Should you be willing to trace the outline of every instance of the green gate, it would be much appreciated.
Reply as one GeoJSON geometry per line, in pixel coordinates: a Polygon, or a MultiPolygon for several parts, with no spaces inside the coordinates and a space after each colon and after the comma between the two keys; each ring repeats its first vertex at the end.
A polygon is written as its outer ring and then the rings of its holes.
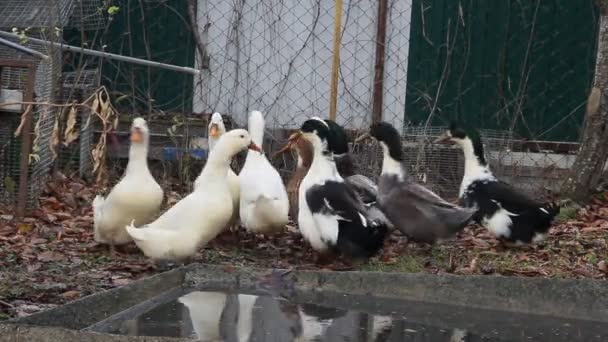
{"type": "Polygon", "coordinates": [[[513,125],[517,134],[525,138],[545,140],[577,141],[583,120],[586,98],[593,80],[598,13],[593,0],[459,0],[413,0],[405,121],[415,124],[424,123],[437,99],[437,111],[431,123],[442,124],[456,120],[479,128],[507,130],[513,125]]]}

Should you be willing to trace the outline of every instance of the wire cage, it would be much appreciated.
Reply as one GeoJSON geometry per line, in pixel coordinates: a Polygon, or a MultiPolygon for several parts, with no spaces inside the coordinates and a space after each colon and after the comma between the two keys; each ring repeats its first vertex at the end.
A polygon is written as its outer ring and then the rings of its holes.
{"type": "Polygon", "coordinates": [[[86,31],[102,29],[107,23],[107,17],[104,11],[104,0],[78,0],[75,4],[70,18],[68,27],[73,28],[82,29],[86,31]]]}
{"type": "MultiPolygon", "coordinates": [[[[29,170],[29,181],[26,207],[30,208],[35,206],[37,198],[43,188],[53,161],[53,156],[50,150],[50,139],[54,125],[54,110],[47,106],[34,106],[33,114],[34,130],[32,149],[29,170]]],[[[21,141],[13,135],[20,122],[22,112],[16,113],[4,113],[1,120],[7,123],[8,129],[1,132],[0,143],[4,157],[1,167],[3,171],[2,178],[6,186],[1,198],[3,202],[13,203],[17,195],[17,191],[12,184],[18,184],[20,167],[19,165],[21,141]]],[[[55,89],[53,82],[55,69],[60,60],[60,52],[49,51],[44,47],[31,43],[25,43],[27,47],[47,54],[52,57],[47,61],[39,60],[33,57],[21,54],[8,47],[0,46],[0,59],[17,60],[28,60],[33,62],[36,68],[34,84],[34,94],[33,101],[38,102],[52,102],[55,89]]],[[[23,97],[28,80],[26,68],[4,67],[2,71],[1,82],[2,90],[20,92],[23,97]]]]}
{"type": "MultiPolygon", "coordinates": [[[[55,103],[60,85],[59,81],[61,73],[62,55],[61,50],[29,39],[34,38],[53,41],[60,39],[61,29],[67,25],[73,8],[73,0],[3,0],[0,4],[0,30],[10,31],[14,28],[21,29],[28,28],[27,37],[20,41],[12,40],[28,48],[40,52],[48,56],[46,60],[35,57],[0,44],[0,60],[30,61],[35,66],[35,77],[33,81],[33,101],[37,103],[55,103]]],[[[19,203],[18,210],[37,206],[37,200],[44,187],[56,156],[51,141],[56,119],[56,108],[46,105],[34,105],[33,110],[32,148],[29,157],[27,190],[25,203],[19,203]]],[[[15,112],[2,112],[3,127],[0,131],[0,176],[4,185],[0,197],[0,201],[7,203],[14,203],[20,193],[16,186],[22,177],[19,162],[21,158],[21,138],[15,137],[14,133],[21,121],[22,109],[15,112]]],[[[27,76],[27,69],[8,66],[2,68],[0,88],[5,94],[12,93],[24,98],[28,82],[32,82],[27,76]]]]}

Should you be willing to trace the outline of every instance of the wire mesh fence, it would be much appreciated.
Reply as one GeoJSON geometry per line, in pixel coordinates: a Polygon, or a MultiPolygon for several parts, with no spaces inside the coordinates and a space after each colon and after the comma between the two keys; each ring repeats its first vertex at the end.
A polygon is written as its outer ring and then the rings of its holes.
{"type": "MultiPolygon", "coordinates": [[[[100,82],[110,89],[114,104],[123,112],[122,133],[132,116],[144,116],[154,128],[152,160],[161,164],[162,176],[177,175],[186,182],[196,177],[186,160],[197,146],[205,149],[207,116],[217,111],[233,121],[233,127],[245,127],[250,110],[261,110],[267,118],[266,151],[276,150],[288,134],[310,116],[329,117],[332,99],[332,72],[337,72],[336,121],[354,133],[368,128],[380,104],[381,118],[401,130],[410,173],[446,198],[456,196],[464,164],[461,151],[429,143],[453,119],[481,130],[491,167],[498,176],[537,196],[546,188],[555,189],[572,163],[583,118],[585,102],[594,74],[598,12],[594,0],[512,1],[493,3],[470,0],[343,0],[338,37],[333,33],[337,19],[335,1],[309,0],[291,3],[280,0],[229,1],[215,0],[136,1],[120,0],[82,0],[24,1],[8,0],[0,3],[0,27],[60,27],[63,41],[74,45],[172,64],[198,67],[202,74],[193,76],[110,60],[63,54],[54,69],[56,82],[45,82],[41,73],[36,95],[64,102],[82,98],[100,82]],[[339,40],[339,62],[334,70],[335,40],[339,40]],[[61,84],[60,91],[47,91],[44,84],[61,84]],[[53,19],[40,15],[45,11],[58,14],[53,19]]],[[[381,155],[376,147],[352,146],[361,173],[375,178],[380,171],[381,155]]],[[[87,173],[86,161],[97,135],[83,131],[77,147],[70,148],[66,164],[87,173]]],[[[124,159],[128,141],[117,132],[118,139],[111,138],[110,158],[124,159]]],[[[288,177],[294,164],[275,159],[276,166],[288,177]]],[[[19,77],[3,76],[2,85],[19,82],[19,77]]],[[[42,143],[49,130],[41,128],[42,143]]],[[[48,29],[45,38],[55,31],[48,29]]]]}
{"type": "MultiPolygon", "coordinates": [[[[210,58],[209,69],[195,83],[194,112],[219,112],[231,114],[239,124],[245,124],[248,111],[255,108],[263,110],[274,127],[295,128],[302,122],[303,117],[314,115],[326,116],[329,111],[333,51],[335,12],[334,2],[322,1],[310,1],[288,4],[278,0],[228,3],[212,0],[199,2],[198,25],[203,28],[206,50],[210,58]]],[[[374,79],[378,3],[374,1],[345,1],[342,20],[337,108],[337,122],[349,128],[360,128],[370,125],[373,100],[372,90],[374,79]]],[[[391,1],[388,16],[391,20],[387,30],[385,66],[386,70],[384,107],[387,120],[402,128],[404,121],[408,48],[411,4],[406,1],[391,1]]]]}
{"type": "MultiPolygon", "coordinates": [[[[33,117],[35,124],[33,131],[34,137],[32,153],[32,159],[29,170],[29,182],[27,200],[27,207],[35,207],[39,194],[43,188],[53,161],[53,157],[50,148],[50,141],[54,124],[54,110],[46,106],[34,106],[33,117]]],[[[19,53],[8,47],[0,46],[0,59],[9,60],[28,60],[33,62],[36,70],[33,90],[34,94],[33,98],[34,102],[52,102],[54,98],[56,73],[62,57],[59,52],[32,42],[26,42],[24,45],[37,51],[42,52],[49,56],[49,60],[44,61],[30,56],[19,53]]],[[[2,118],[12,130],[2,132],[2,139],[3,153],[11,156],[6,164],[3,163],[2,167],[6,174],[3,178],[5,185],[5,193],[2,200],[11,203],[16,199],[17,193],[15,186],[19,182],[20,174],[20,166],[19,161],[21,157],[20,151],[21,141],[13,135],[21,121],[21,112],[17,113],[2,113],[2,118]]],[[[25,96],[26,86],[29,81],[26,68],[10,67],[2,68],[1,80],[2,88],[6,91],[16,91],[21,94],[21,99],[25,96]]]]}

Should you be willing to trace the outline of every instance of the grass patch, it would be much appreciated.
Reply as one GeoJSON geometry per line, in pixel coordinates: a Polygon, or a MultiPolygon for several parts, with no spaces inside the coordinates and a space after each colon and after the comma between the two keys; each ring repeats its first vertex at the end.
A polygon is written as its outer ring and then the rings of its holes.
{"type": "Polygon", "coordinates": [[[379,260],[375,259],[364,265],[362,267],[361,271],[380,272],[391,272],[414,273],[419,273],[423,271],[425,267],[426,259],[420,256],[412,255],[404,255],[396,257],[393,261],[386,263],[379,260]]]}
{"type": "Polygon", "coordinates": [[[578,208],[574,206],[566,206],[568,207],[563,207],[561,208],[559,213],[557,214],[555,218],[556,222],[565,222],[569,220],[575,219],[577,216],[579,208],[578,208]]]}

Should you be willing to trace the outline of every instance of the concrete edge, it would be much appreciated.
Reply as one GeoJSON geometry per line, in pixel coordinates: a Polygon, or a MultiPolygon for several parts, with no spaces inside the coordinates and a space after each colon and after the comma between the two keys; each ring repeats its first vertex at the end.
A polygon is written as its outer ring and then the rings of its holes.
{"type": "MultiPolygon", "coordinates": [[[[416,301],[537,315],[548,315],[562,318],[608,322],[608,281],[590,280],[534,278],[523,278],[499,276],[469,276],[367,272],[293,271],[287,276],[295,281],[296,288],[301,291],[350,293],[360,295],[370,295],[416,301]]],[[[237,288],[254,288],[261,278],[272,271],[268,269],[245,268],[229,270],[224,267],[211,265],[194,265],[185,276],[185,286],[199,288],[218,286],[222,285],[237,288]]]]}
{"type": "Polygon", "coordinates": [[[156,296],[170,289],[183,285],[187,267],[183,267],[138,280],[124,286],[92,294],[67,304],[22,318],[14,319],[4,323],[58,327],[79,330],[98,322],[141,302],[156,296]]]}
{"type": "Polygon", "coordinates": [[[91,342],[176,342],[191,341],[190,339],[180,338],[159,337],[137,336],[129,336],[113,335],[79,331],[62,328],[6,324],[0,324],[0,342],[80,342],[84,341],[91,342]]]}

